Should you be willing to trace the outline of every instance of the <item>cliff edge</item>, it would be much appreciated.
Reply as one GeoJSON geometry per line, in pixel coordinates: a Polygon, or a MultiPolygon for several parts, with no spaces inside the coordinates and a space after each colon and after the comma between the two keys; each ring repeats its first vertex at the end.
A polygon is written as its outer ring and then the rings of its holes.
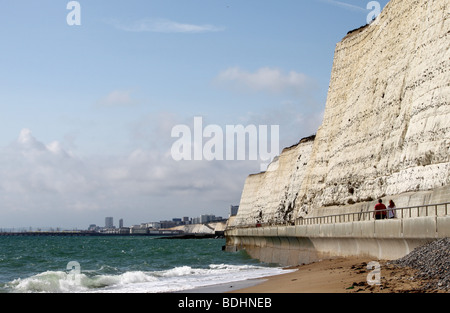
{"type": "Polygon", "coordinates": [[[261,223],[292,223],[298,218],[372,209],[375,199],[388,197],[397,200],[397,207],[402,206],[450,201],[450,64],[449,39],[450,27],[447,0],[391,0],[374,22],[365,27],[349,33],[336,46],[326,106],[323,121],[316,135],[302,140],[296,145],[285,149],[266,172],[249,176],[245,183],[237,216],[233,218],[229,226],[251,225],[261,223]]]}

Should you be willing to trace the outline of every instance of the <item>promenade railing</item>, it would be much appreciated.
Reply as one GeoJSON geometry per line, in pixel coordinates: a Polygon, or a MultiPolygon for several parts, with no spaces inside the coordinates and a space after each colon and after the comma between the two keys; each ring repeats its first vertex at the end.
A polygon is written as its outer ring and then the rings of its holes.
{"type": "MultiPolygon", "coordinates": [[[[277,222],[270,222],[242,225],[228,228],[233,228],[237,227],[242,228],[256,227],[277,226],[302,225],[327,224],[363,221],[372,221],[376,219],[375,214],[379,214],[380,212],[385,211],[387,216],[389,209],[381,210],[375,211],[375,210],[355,212],[312,217],[298,218],[293,223],[293,221],[281,223],[277,222]]],[[[395,213],[395,218],[400,219],[420,217],[428,217],[432,216],[436,217],[449,215],[450,206],[450,202],[443,203],[423,205],[403,207],[392,209],[395,213]]]]}
{"type": "MultiPolygon", "coordinates": [[[[389,209],[376,211],[374,210],[368,211],[356,212],[314,217],[302,218],[297,218],[295,224],[298,225],[325,224],[334,223],[338,223],[358,221],[368,221],[376,219],[376,214],[380,214],[383,210],[387,217],[389,209]]],[[[395,214],[395,218],[411,218],[415,217],[444,216],[448,215],[450,206],[450,201],[445,203],[433,204],[415,206],[403,207],[392,209],[395,214]]]]}

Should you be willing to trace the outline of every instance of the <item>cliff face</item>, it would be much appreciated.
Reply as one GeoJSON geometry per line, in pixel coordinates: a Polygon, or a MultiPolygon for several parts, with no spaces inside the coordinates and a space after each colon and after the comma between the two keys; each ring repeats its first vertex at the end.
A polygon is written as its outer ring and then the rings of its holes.
{"type": "Polygon", "coordinates": [[[245,182],[237,217],[234,219],[238,224],[276,222],[281,222],[293,219],[296,213],[296,201],[298,197],[298,193],[304,180],[305,173],[314,143],[313,138],[303,139],[299,144],[292,147],[284,149],[279,158],[270,164],[266,172],[249,176],[245,182]]]}
{"type": "Polygon", "coordinates": [[[427,191],[450,185],[450,52],[448,2],[443,0],[391,0],[377,19],[371,24],[348,34],[336,47],[326,107],[323,122],[317,133],[314,141],[310,140],[284,150],[275,164],[264,173],[249,176],[245,184],[238,214],[233,221],[234,225],[251,224],[261,222],[274,222],[291,221],[297,217],[320,214],[326,208],[338,209],[356,203],[369,202],[380,197],[399,195],[403,193],[427,191]]]}

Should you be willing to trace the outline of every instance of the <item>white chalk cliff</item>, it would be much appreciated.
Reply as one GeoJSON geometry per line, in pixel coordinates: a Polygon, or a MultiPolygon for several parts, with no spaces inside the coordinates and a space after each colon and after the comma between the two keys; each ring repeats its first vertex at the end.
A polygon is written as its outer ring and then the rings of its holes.
{"type": "MultiPolygon", "coordinates": [[[[372,204],[373,200],[417,192],[426,192],[450,187],[450,41],[449,2],[445,0],[391,0],[380,15],[369,25],[348,33],[336,47],[327,101],[323,121],[315,137],[307,138],[292,147],[284,149],[278,159],[271,164],[266,172],[249,176],[245,183],[237,216],[229,220],[231,226],[265,223],[293,222],[296,218],[341,211],[362,203],[372,204]]],[[[450,192],[446,192],[445,200],[450,202],[450,192]]]]}

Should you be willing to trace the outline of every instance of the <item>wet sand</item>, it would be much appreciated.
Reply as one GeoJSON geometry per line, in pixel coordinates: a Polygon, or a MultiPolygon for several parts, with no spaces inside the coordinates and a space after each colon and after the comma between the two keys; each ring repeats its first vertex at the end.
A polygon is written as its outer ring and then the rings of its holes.
{"type": "Polygon", "coordinates": [[[227,283],[221,284],[212,285],[203,287],[199,287],[192,289],[179,291],[174,293],[194,293],[198,294],[211,293],[222,293],[235,292],[239,292],[239,290],[248,288],[259,284],[268,280],[265,277],[260,279],[252,279],[246,280],[227,283]]]}

